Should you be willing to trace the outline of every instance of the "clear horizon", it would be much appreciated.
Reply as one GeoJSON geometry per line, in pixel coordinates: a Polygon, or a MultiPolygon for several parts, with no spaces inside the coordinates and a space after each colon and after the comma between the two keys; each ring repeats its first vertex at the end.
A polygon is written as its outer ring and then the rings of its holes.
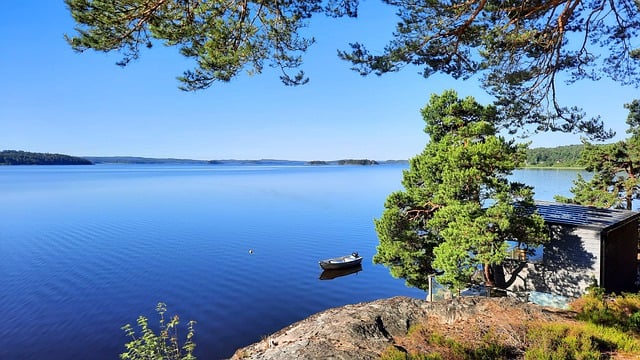
{"type": "MultiPolygon", "coordinates": [[[[3,80],[0,86],[0,143],[3,148],[35,152],[59,153],[77,156],[128,156],[160,158],[207,159],[282,159],[306,161],[316,159],[407,159],[421,152],[427,140],[420,111],[432,93],[454,88],[461,97],[474,96],[480,103],[488,104],[492,99],[479,88],[476,77],[466,81],[457,81],[445,75],[423,79],[416,68],[408,67],[399,72],[382,76],[361,77],[336,56],[336,49],[348,49],[348,42],[361,41],[376,49],[381,49],[390,37],[396,20],[392,8],[381,3],[362,3],[357,20],[321,18],[313,19],[308,29],[317,41],[305,55],[303,69],[311,80],[309,84],[292,88],[280,84],[278,73],[267,67],[263,74],[254,76],[243,75],[229,83],[214,84],[210,89],[194,93],[180,92],[176,78],[192,65],[175,50],[158,44],[124,69],[115,65],[120,55],[91,52],[76,55],[66,43],[63,34],[73,34],[74,24],[64,2],[23,1],[5,3],[5,13],[10,14],[0,26],[0,37],[7,50],[0,59],[0,74],[3,80]]],[[[589,116],[601,115],[606,125],[617,132],[616,141],[625,137],[627,110],[622,106],[637,97],[637,89],[602,80],[597,82],[584,81],[558,89],[563,104],[581,106],[589,116]]],[[[532,142],[530,147],[552,147],[580,143],[580,136],[560,133],[544,133],[522,140],[532,142]]]]}

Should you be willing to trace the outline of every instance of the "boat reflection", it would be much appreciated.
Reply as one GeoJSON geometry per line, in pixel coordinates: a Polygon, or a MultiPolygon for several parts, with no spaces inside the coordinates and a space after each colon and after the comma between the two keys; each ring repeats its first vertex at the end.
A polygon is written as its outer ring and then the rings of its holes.
{"type": "Polygon", "coordinates": [[[349,275],[357,273],[362,271],[362,265],[358,265],[358,266],[341,269],[337,269],[325,270],[321,273],[319,279],[322,280],[330,280],[335,278],[349,275]]]}

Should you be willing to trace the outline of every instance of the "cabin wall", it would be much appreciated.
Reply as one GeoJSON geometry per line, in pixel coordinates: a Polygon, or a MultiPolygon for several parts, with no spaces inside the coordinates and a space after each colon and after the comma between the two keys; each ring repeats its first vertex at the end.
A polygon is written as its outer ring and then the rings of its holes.
{"type": "Polygon", "coordinates": [[[628,223],[605,234],[604,248],[603,281],[602,286],[609,292],[635,292],[637,289],[637,257],[638,235],[638,220],[628,223]]]}
{"type": "Polygon", "coordinates": [[[600,231],[573,226],[568,226],[549,224],[550,240],[544,247],[541,261],[529,263],[519,272],[516,280],[510,285],[509,289],[516,292],[523,291],[527,292],[534,291],[570,297],[578,297],[584,294],[587,287],[593,284],[594,280],[601,284],[601,271],[600,267],[601,253],[600,231]]]}

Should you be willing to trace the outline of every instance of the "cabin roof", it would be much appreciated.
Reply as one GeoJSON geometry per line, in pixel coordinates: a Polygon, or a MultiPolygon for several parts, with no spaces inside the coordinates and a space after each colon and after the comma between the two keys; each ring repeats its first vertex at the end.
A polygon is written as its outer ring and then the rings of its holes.
{"type": "Polygon", "coordinates": [[[569,225],[594,229],[599,230],[605,230],[620,224],[628,222],[640,217],[640,213],[628,210],[612,209],[606,209],[588,206],[542,201],[536,201],[536,205],[538,212],[547,223],[562,225],[569,225]]]}

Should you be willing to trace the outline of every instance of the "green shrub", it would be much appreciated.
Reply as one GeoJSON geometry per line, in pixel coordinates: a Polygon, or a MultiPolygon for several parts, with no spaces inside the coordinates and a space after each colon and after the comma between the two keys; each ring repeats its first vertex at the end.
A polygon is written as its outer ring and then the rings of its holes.
{"type": "Polygon", "coordinates": [[[189,321],[188,328],[184,345],[180,347],[177,335],[177,326],[179,323],[179,319],[177,315],[172,317],[170,321],[166,322],[164,316],[166,312],[166,304],[162,303],[158,303],[156,310],[160,317],[159,326],[159,334],[157,334],[149,327],[147,318],[143,316],[138,317],[137,324],[141,334],[138,336],[132,326],[128,324],[122,327],[126,334],[132,340],[125,345],[127,351],[119,355],[122,360],[194,360],[197,358],[193,355],[193,351],[196,345],[192,340],[194,333],[194,327],[195,321],[189,321]]]}
{"type": "Polygon", "coordinates": [[[487,360],[504,359],[508,358],[508,352],[506,348],[502,345],[494,342],[495,343],[491,343],[485,344],[481,347],[477,349],[468,349],[465,358],[472,360],[487,360]]]}
{"type": "Polygon", "coordinates": [[[606,296],[602,290],[598,288],[594,288],[586,295],[572,303],[571,308],[578,312],[577,318],[584,321],[598,325],[614,327],[626,331],[632,331],[640,334],[640,294],[632,294],[624,293],[618,296],[614,295],[606,296]]]}
{"type": "Polygon", "coordinates": [[[635,353],[640,355],[640,340],[636,337],[619,329],[592,324],[585,324],[582,328],[591,334],[597,340],[600,345],[600,349],[605,350],[618,350],[635,353]]]}
{"type": "Polygon", "coordinates": [[[393,346],[389,346],[381,355],[381,360],[442,360],[442,356],[438,354],[409,354],[393,346]]]}
{"type": "Polygon", "coordinates": [[[426,327],[420,325],[410,328],[408,335],[416,341],[422,341],[439,349],[440,353],[431,352],[426,354],[406,353],[392,346],[386,349],[381,358],[385,360],[439,360],[444,358],[448,359],[450,358],[472,360],[487,360],[506,359],[511,358],[509,350],[504,346],[490,333],[484,336],[483,343],[478,346],[471,347],[438,333],[429,331],[426,327]]]}
{"type": "Polygon", "coordinates": [[[630,330],[634,331],[635,332],[640,333],[640,311],[635,311],[629,318],[629,324],[630,330]]]}
{"type": "Polygon", "coordinates": [[[407,353],[400,350],[393,346],[389,346],[381,355],[381,360],[407,360],[409,355],[407,353]]]}
{"type": "Polygon", "coordinates": [[[603,353],[614,351],[623,351],[640,355],[640,342],[630,335],[616,328],[592,324],[575,325],[559,324],[549,324],[530,327],[528,334],[528,347],[525,353],[525,360],[536,360],[540,359],[549,360],[574,359],[579,360],[600,359],[603,353]]]}
{"type": "Polygon", "coordinates": [[[562,324],[553,324],[551,325],[539,326],[530,328],[528,335],[528,340],[529,346],[525,354],[525,360],[536,360],[543,359],[548,360],[593,359],[595,360],[600,359],[601,354],[593,338],[586,333],[574,327],[562,324]]]}

